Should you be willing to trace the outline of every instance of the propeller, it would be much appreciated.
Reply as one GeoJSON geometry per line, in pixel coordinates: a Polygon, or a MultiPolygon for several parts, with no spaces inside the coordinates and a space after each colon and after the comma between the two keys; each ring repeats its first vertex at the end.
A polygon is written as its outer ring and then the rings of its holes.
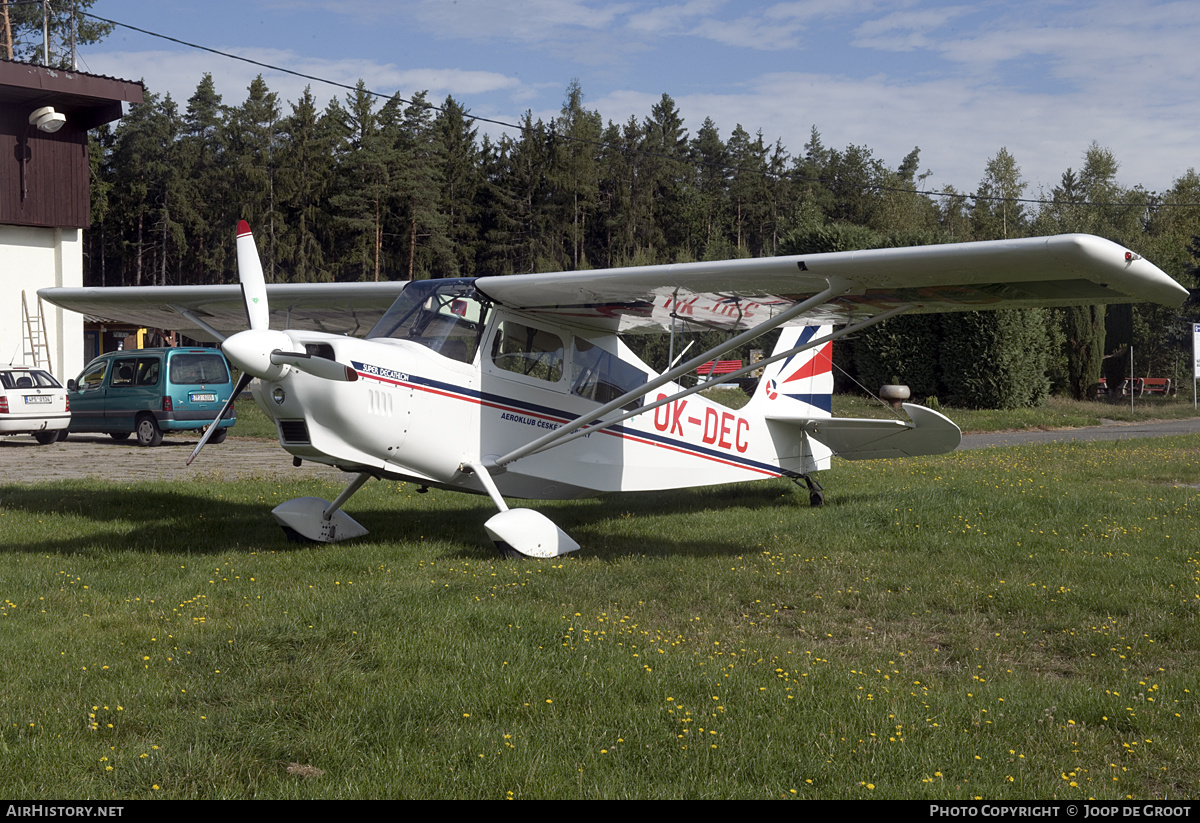
{"type": "Polygon", "coordinates": [[[185,464],[190,466],[201,450],[218,429],[218,424],[228,411],[236,399],[246,388],[254,377],[250,373],[243,372],[234,389],[212,423],[206,429],[201,439],[190,455],[185,464]]]}
{"type": "Polygon", "coordinates": [[[236,248],[239,276],[245,305],[251,330],[269,330],[269,310],[264,277],[261,263],[248,222],[240,219],[237,226],[236,248]]]}
{"type": "Polygon", "coordinates": [[[217,425],[250,381],[256,377],[269,382],[277,381],[292,368],[323,379],[341,382],[353,382],[359,378],[355,369],[332,360],[290,350],[295,344],[285,332],[271,330],[269,326],[269,307],[261,262],[248,222],[239,220],[236,243],[239,277],[250,329],[232,335],[221,342],[220,346],[228,361],[242,372],[234,390],[187,460],[189,466],[217,429],[217,425]]]}

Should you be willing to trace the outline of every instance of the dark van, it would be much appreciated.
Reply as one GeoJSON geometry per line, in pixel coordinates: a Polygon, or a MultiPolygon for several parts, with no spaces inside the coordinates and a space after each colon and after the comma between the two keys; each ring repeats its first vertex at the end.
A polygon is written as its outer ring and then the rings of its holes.
{"type": "MultiPolygon", "coordinates": [[[[139,445],[156,446],[161,442],[164,432],[202,429],[212,422],[235,387],[224,355],[217,349],[176,347],[112,352],[96,358],[87,365],[76,380],[67,381],[72,414],[69,433],[98,432],[107,433],[116,440],[123,440],[136,433],[139,445]]],[[[236,423],[236,414],[232,406],[209,442],[220,443],[225,439],[228,428],[236,423]]]]}

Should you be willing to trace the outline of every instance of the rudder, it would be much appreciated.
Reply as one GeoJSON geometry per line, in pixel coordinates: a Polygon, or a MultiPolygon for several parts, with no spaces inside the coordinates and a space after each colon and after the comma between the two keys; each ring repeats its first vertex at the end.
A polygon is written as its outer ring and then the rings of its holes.
{"type": "MultiPolygon", "coordinates": [[[[769,419],[806,419],[827,418],[831,416],[833,385],[832,360],[832,340],[766,366],[751,402],[769,419]]],[[[778,354],[831,333],[832,326],[783,327],[773,354],[778,354]]]]}

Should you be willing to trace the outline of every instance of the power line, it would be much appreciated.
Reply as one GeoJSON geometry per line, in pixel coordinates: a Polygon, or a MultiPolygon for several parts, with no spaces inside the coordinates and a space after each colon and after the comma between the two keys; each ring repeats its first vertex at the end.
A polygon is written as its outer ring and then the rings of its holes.
{"type": "MultiPolygon", "coordinates": [[[[980,201],[1040,205],[1143,208],[1181,207],[1200,207],[1200,203],[1168,203],[1151,195],[1146,203],[1079,201],[1065,201],[1054,199],[1025,198],[929,190],[883,184],[861,183],[862,189],[922,195],[926,197],[956,198],[980,201]]],[[[83,11],[77,10],[77,14],[181,45],[285,74],[355,92],[359,91],[360,86],[354,86],[260,61],[191,42],[83,11]]],[[[680,163],[697,164],[725,170],[827,185],[837,181],[785,172],[775,172],[696,160],[686,161],[674,156],[641,149],[634,149],[639,154],[680,163]]],[[[622,148],[610,143],[557,133],[552,126],[548,131],[500,120],[468,114],[469,120],[487,123],[526,134],[538,135],[551,140],[559,139],[609,149],[622,148]]],[[[445,109],[434,104],[402,97],[398,94],[389,95],[369,89],[362,85],[362,90],[369,95],[385,100],[395,100],[410,105],[419,105],[444,114],[445,109]]],[[[35,2],[40,4],[41,0],[9,0],[14,3],[35,2]]]]}

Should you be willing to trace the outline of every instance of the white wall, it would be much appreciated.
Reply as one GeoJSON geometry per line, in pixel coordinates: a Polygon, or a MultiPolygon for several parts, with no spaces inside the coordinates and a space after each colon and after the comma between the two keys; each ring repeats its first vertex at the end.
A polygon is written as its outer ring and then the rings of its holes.
{"type": "MultiPolygon", "coordinates": [[[[82,232],[78,229],[54,229],[0,225],[0,363],[29,363],[32,359],[26,354],[25,329],[21,298],[22,289],[31,314],[37,311],[37,290],[49,287],[82,287],[82,232]]],[[[43,302],[50,353],[51,372],[65,385],[67,379],[75,377],[83,366],[83,316],[43,302]]]]}

